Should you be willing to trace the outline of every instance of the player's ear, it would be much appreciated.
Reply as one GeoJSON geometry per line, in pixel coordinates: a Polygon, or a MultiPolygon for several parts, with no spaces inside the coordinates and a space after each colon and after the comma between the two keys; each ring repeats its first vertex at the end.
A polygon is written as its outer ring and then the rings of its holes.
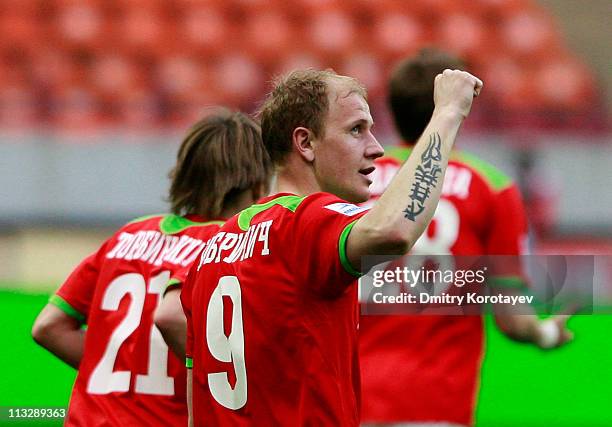
{"type": "Polygon", "coordinates": [[[315,157],[312,143],[313,137],[312,131],[306,128],[302,127],[298,127],[294,129],[292,136],[292,141],[293,145],[297,152],[305,161],[309,163],[313,162],[315,157]]]}

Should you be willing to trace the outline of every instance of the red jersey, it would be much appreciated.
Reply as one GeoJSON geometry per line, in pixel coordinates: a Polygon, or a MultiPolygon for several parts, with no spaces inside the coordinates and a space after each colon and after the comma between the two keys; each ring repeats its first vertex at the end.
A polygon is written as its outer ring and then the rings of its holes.
{"type": "MultiPolygon", "coordinates": [[[[481,316],[451,316],[437,315],[389,316],[362,316],[360,324],[360,347],[363,399],[363,420],[367,422],[447,422],[465,425],[472,425],[483,351],[483,322],[481,316]]],[[[526,217],[518,189],[507,177],[490,165],[470,155],[454,151],[449,162],[438,207],[426,231],[416,243],[411,253],[422,255],[428,254],[479,255],[483,254],[514,255],[522,252],[526,234],[526,217]]],[[[410,153],[409,147],[392,150],[392,156],[380,159],[372,187],[374,197],[379,196],[410,153]]],[[[500,284],[521,284],[520,269],[516,275],[489,277],[489,284],[493,280],[500,284]]]]}
{"type": "Polygon", "coordinates": [[[153,315],[167,285],[183,281],[192,262],[196,259],[206,240],[218,230],[221,221],[205,222],[194,216],[157,215],[139,219],[127,224],[103,244],[98,251],[81,262],[50,301],[69,314],[87,323],[84,352],[72,394],[66,422],[66,426],[162,426],[187,424],[185,365],[170,352],[159,331],[153,324],[153,315]]]}
{"type": "Polygon", "coordinates": [[[196,426],[358,426],[360,395],[357,337],[358,312],[356,274],[348,262],[345,252],[346,239],[355,221],[363,215],[366,209],[345,202],[328,193],[318,193],[303,197],[279,194],[264,199],[228,221],[208,243],[193,267],[181,295],[188,324],[187,362],[193,369],[193,413],[196,426]]]}

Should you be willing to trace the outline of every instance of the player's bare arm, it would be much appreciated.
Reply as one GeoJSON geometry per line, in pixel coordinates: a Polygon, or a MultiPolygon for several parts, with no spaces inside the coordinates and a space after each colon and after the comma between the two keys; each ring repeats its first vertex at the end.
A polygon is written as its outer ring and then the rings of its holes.
{"type": "Polygon", "coordinates": [[[185,360],[185,355],[186,335],[187,325],[185,316],[181,306],[180,297],[181,290],[178,288],[170,288],[165,294],[161,303],[154,314],[154,320],[155,324],[160,331],[166,343],[179,358],[179,360],[185,360]]]}
{"type": "Polygon", "coordinates": [[[78,368],[83,355],[85,331],[81,327],[81,322],[75,318],[70,316],[52,304],[47,304],[38,316],[32,328],[32,336],[35,341],[63,361],[74,368],[78,368]]]}
{"type": "Polygon", "coordinates": [[[188,413],[188,427],[194,427],[193,410],[193,404],[192,400],[193,392],[193,374],[191,369],[187,369],[186,384],[187,387],[186,394],[188,413]]]}
{"type": "Polygon", "coordinates": [[[411,155],[372,209],[357,222],[349,235],[347,243],[347,255],[352,265],[360,265],[361,256],[377,254],[403,254],[409,251],[428,224],[437,206],[450,153],[461,125],[469,113],[473,98],[478,95],[483,85],[479,79],[466,72],[454,70],[446,70],[436,77],[434,92],[435,109],[430,122],[417,143],[411,155]]]}

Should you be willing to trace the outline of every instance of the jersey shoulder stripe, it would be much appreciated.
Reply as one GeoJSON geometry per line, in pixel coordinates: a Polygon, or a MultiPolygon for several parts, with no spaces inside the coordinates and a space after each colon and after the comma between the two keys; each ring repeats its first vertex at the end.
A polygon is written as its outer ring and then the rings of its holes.
{"type": "Polygon", "coordinates": [[[385,157],[389,157],[399,161],[403,163],[407,160],[413,148],[409,147],[397,146],[393,146],[391,147],[385,148],[385,157]]]}
{"type": "Polygon", "coordinates": [[[248,230],[252,220],[256,215],[269,209],[277,205],[287,209],[292,212],[295,212],[306,196],[284,195],[285,196],[280,196],[261,204],[255,204],[240,212],[237,223],[242,232],[248,230]]]}
{"type": "Polygon", "coordinates": [[[130,225],[155,219],[159,219],[159,230],[164,234],[169,235],[178,234],[191,227],[203,227],[213,225],[222,225],[224,221],[213,221],[199,222],[190,220],[184,217],[172,214],[156,214],[139,217],[131,221],[126,225],[130,225]]]}
{"type": "Polygon", "coordinates": [[[160,231],[165,234],[177,234],[191,227],[204,227],[214,225],[222,226],[225,223],[222,221],[213,221],[201,222],[193,221],[181,216],[171,214],[165,216],[160,222],[160,231]]]}
{"type": "Polygon", "coordinates": [[[160,218],[165,216],[167,214],[152,214],[150,215],[146,215],[139,217],[136,218],[128,222],[127,225],[142,222],[158,217],[160,218]]]}
{"type": "Polygon", "coordinates": [[[499,192],[513,185],[512,179],[495,167],[489,163],[471,154],[464,152],[454,151],[451,157],[451,161],[462,163],[469,167],[479,175],[495,192],[499,192]]]}
{"type": "MultiPolygon", "coordinates": [[[[490,188],[497,192],[501,191],[513,185],[512,179],[491,164],[469,153],[461,151],[453,151],[450,160],[466,165],[480,176],[490,188]]],[[[404,162],[408,159],[412,151],[412,147],[395,146],[386,149],[385,156],[404,162]]]]}

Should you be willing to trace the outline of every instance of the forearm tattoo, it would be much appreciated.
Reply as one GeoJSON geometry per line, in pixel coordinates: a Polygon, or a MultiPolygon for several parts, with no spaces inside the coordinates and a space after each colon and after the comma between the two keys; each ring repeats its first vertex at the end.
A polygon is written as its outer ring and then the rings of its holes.
{"type": "Polygon", "coordinates": [[[439,176],[442,171],[440,164],[442,158],[441,153],[441,139],[438,133],[436,132],[429,136],[429,142],[427,147],[421,156],[421,164],[417,166],[414,182],[411,189],[410,202],[406,209],[403,212],[406,218],[412,221],[416,221],[417,216],[425,210],[425,203],[431,193],[431,190],[437,185],[439,176]]]}

